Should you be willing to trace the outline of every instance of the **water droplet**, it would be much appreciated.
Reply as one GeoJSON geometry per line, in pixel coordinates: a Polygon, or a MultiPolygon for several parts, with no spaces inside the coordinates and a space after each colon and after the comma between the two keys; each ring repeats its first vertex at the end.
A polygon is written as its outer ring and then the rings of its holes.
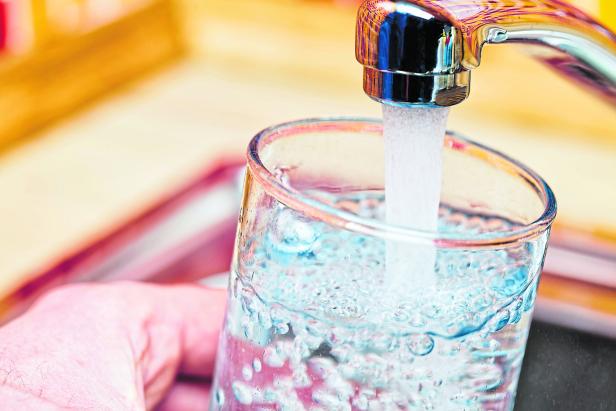
{"type": "Polygon", "coordinates": [[[434,347],[434,340],[429,335],[425,334],[414,334],[409,336],[406,343],[410,351],[414,354],[419,356],[423,356],[427,355],[431,353],[434,347]]]}
{"type": "Polygon", "coordinates": [[[232,385],[232,390],[237,401],[244,405],[251,405],[253,401],[253,392],[252,388],[240,382],[235,381],[232,385]]]}

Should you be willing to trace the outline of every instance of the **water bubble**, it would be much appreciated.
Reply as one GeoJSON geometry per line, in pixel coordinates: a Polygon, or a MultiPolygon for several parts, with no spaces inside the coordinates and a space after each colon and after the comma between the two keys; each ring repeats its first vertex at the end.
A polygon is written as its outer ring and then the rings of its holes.
{"type": "Polygon", "coordinates": [[[240,382],[234,382],[232,385],[232,390],[237,401],[244,405],[251,405],[253,401],[253,389],[250,387],[240,382]]]}
{"type": "Polygon", "coordinates": [[[258,314],[258,318],[259,322],[263,328],[268,329],[272,327],[272,323],[270,315],[265,311],[260,310],[258,314]]]}
{"type": "Polygon", "coordinates": [[[371,346],[374,351],[381,352],[387,352],[392,351],[395,347],[397,340],[393,338],[393,336],[388,334],[380,333],[373,333],[371,341],[371,346]]]}
{"type": "Polygon", "coordinates": [[[269,316],[277,334],[283,335],[289,333],[289,320],[288,315],[282,308],[275,306],[270,309],[269,316]]]}
{"type": "Polygon", "coordinates": [[[244,380],[249,381],[252,379],[253,375],[253,371],[251,367],[247,365],[242,368],[242,375],[244,379],[244,380]]]}
{"type": "Polygon", "coordinates": [[[215,401],[218,406],[221,407],[225,404],[225,396],[224,391],[220,388],[218,388],[215,393],[215,401]]]}
{"type": "Polygon", "coordinates": [[[305,342],[303,338],[297,336],[293,343],[293,347],[290,358],[291,358],[292,362],[297,363],[301,362],[304,359],[309,357],[311,353],[308,346],[305,342]]]}
{"type": "Polygon", "coordinates": [[[531,286],[525,298],[524,309],[525,312],[530,311],[534,306],[535,300],[536,298],[537,284],[533,284],[535,285],[531,286]]]}
{"type": "Polygon", "coordinates": [[[312,372],[318,377],[322,379],[327,379],[331,374],[336,372],[335,363],[332,359],[328,358],[318,357],[314,357],[309,360],[308,364],[312,372]]]}
{"type": "Polygon", "coordinates": [[[407,338],[406,344],[409,350],[414,354],[419,356],[423,356],[427,355],[431,353],[434,347],[434,340],[429,335],[425,334],[413,334],[407,338]]]}
{"type": "Polygon", "coordinates": [[[286,377],[278,377],[274,379],[274,381],[273,385],[282,392],[294,392],[294,389],[292,380],[286,377]]]}
{"type": "Polygon", "coordinates": [[[321,338],[314,336],[307,335],[304,339],[305,344],[312,350],[314,350],[318,349],[321,345],[323,340],[321,338]]]}
{"type": "Polygon", "coordinates": [[[496,332],[502,330],[508,323],[510,319],[510,313],[508,309],[503,309],[496,313],[494,317],[490,321],[489,327],[491,331],[496,332]]]}
{"type": "Polygon", "coordinates": [[[410,318],[409,320],[409,324],[414,327],[417,328],[425,326],[426,324],[425,318],[422,315],[418,313],[414,313],[410,318]]]}
{"type": "Polygon", "coordinates": [[[518,298],[515,302],[511,311],[511,317],[509,321],[510,324],[516,324],[521,320],[523,313],[523,302],[524,304],[523,298],[518,298]]]}
{"type": "Polygon", "coordinates": [[[423,308],[421,314],[422,312],[423,316],[431,319],[435,319],[439,314],[441,311],[441,307],[435,304],[428,304],[423,308]]]}
{"type": "Polygon", "coordinates": [[[284,355],[278,350],[274,347],[270,347],[272,346],[266,348],[263,355],[263,359],[266,364],[271,367],[275,368],[279,368],[283,366],[286,360],[284,355]]]}
{"type": "Polygon", "coordinates": [[[243,310],[246,314],[251,315],[255,313],[256,311],[255,303],[254,299],[250,297],[250,291],[246,290],[241,290],[243,291],[240,298],[241,304],[243,310]]]}
{"type": "Polygon", "coordinates": [[[283,335],[288,333],[289,331],[289,327],[288,323],[282,322],[280,322],[275,325],[275,332],[278,334],[283,335]]]}
{"type": "Polygon", "coordinates": [[[304,388],[312,386],[312,381],[309,376],[307,372],[307,368],[305,364],[301,364],[301,366],[296,367],[293,371],[292,377],[293,383],[294,388],[304,388]]]}
{"type": "Polygon", "coordinates": [[[359,395],[358,397],[353,400],[353,404],[358,410],[363,411],[367,411],[368,409],[368,399],[367,397],[363,395],[359,395]]]}
{"type": "Polygon", "coordinates": [[[314,336],[321,337],[325,337],[330,332],[330,328],[321,322],[314,320],[308,320],[306,330],[311,334],[314,336]]]}
{"type": "Polygon", "coordinates": [[[257,358],[256,357],[253,361],[253,367],[254,371],[258,373],[261,372],[262,368],[262,366],[261,361],[257,358]]]}
{"type": "Polygon", "coordinates": [[[252,323],[247,323],[242,325],[242,332],[246,339],[251,340],[253,336],[253,334],[254,328],[252,323]]]}
{"type": "Polygon", "coordinates": [[[307,220],[293,211],[285,208],[280,211],[269,233],[270,241],[277,251],[289,254],[301,254],[310,251],[319,237],[311,222],[307,220]]]}
{"type": "Polygon", "coordinates": [[[353,353],[353,350],[351,346],[344,344],[339,344],[341,345],[334,346],[330,351],[330,352],[338,362],[345,362],[349,361],[350,358],[353,353]]]}
{"type": "Polygon", "coordinates": [[[485,363],[479,363],[477,364],[469,364],[466,370],[466,379],[463,381],[466,386],[475,390],[484,391],[488,391],[494,389],[502,384],[503,374],[501,369],[497,364],[485,363]]]}
{"type": "Polygon", "coordinates": [[[268,388],[264,390],[263,394],[262,399],[264,403],[276,403],[278,399],[278,393],[274,390],[270,388],[268,388]]]}
{"type": "Polygon", "coordinates": [[[341,400],[336,396],[329,393],[323,390],[315,390],[312,395],[312,400],[318,404],[324,406],[327,410],[336,411],[351,411],[351,405],[346,401],[341,400]]]}

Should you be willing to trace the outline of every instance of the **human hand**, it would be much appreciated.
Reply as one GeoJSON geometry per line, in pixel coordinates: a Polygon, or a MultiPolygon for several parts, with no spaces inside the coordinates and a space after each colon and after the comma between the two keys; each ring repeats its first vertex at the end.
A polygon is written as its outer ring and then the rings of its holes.
{"type": "Polygon", "coordinates": [[[113,283],[115,284],[73,285],[59,288],[43,296],[22,316],[0,329],[0,410],[55,410],[59,409],[96,410],[208,410],[209,392],[207,381],[213,370],[217,343],[225,308],[225,292],[194,286],[161,286],[133,283],[113,283]]]}

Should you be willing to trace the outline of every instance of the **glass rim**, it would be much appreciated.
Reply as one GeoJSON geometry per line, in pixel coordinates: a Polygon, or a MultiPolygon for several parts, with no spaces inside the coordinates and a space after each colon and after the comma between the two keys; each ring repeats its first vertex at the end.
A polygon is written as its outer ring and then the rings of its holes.
{"type": "Polygon", "coordinates": [[[348,211],[341,210],[280,182],[261,160],[260,155],[261,145],[270,143],[281,137],[302,133],[287,133],[290,131],[318,125],[340,126],[347,125],[348,130],[338,129],[338,131],[357,132],[373,132],[382,131],[382,123],[380,119],[356,117],[326,117],[322,118],[311,118],[286,122],[266,128],[255,135],[249,144],[247,152],[248,167],[254,177],[263,187],[266,192],[285,205],[308,216],[349,231],[395,241],[430,244],[440,248],[493,248],[514,245],[542,234],[550,228],[556,216],[557,210],[556,198],[550,186],[534,171],[520,162],[499,151],[461,136],[457,133],[448,130],[446,134],[449,139],[453,139],[482,152],[486,153],[511,166],[533,187],[544,205],[543,213],[533,222],[512,230],[490,233],[490,238],[479,238],[475,235],[461,233],[440,233],[436,231],[426,231],[393,225],[374,219],[363,217],[348,211]]]}

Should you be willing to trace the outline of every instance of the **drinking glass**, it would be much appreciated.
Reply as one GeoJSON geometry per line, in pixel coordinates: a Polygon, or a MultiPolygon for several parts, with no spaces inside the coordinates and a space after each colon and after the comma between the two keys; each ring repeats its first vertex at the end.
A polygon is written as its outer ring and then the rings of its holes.
{"type": "Polygon", "coordinates": [[[211,410],[508,410],[512,407],[551,225],[556,213],[556,201],[548,185],[533,171],[500,153],[448,132],[443,149],[444,168],[438,230],[430,233],[387,224],[385,218],[383,137],[381,122],[363,119],[312,119],[283,124],[262,131],[250,142],[243,198],[229,284],[226,317],[220,340],[211,405],[211,410]],[[394,273],[387,269],[387,249],[412,250],[411,256],[432,256],[434,262],[429,281],[413,281],[412,264],[394,273]]]}

